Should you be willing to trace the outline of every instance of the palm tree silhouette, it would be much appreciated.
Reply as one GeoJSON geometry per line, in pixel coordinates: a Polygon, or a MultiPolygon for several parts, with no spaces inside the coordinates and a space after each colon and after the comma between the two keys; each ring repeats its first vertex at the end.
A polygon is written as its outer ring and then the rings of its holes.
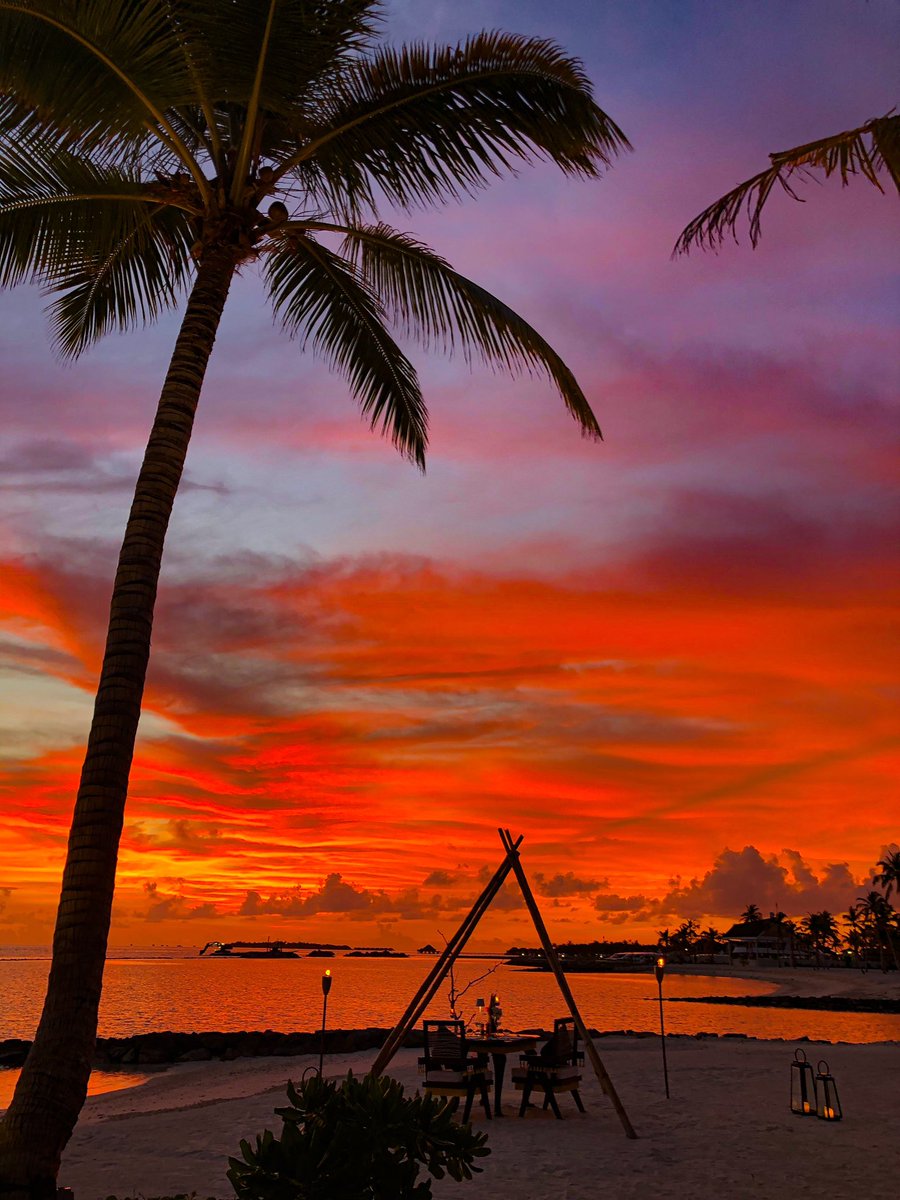
{"type": "Polygon", "coordinates": [[[762,917],[762,913],[758,906],[754,903],[749,903],[741,914],[740,919],[743,922],[751,922],[760,920],[762,917]]]}
{"type": "Polygon", "coordinates": [[[112,596],[107,641],[65,867],[46,1001],[35,1040],[0,1132],[0,1175],[12,1196],[49,1188],[85,1097],[95,1034],[124,806],[141,706],[163,545],[206,368],[226,300],[237,272],[258,267],[279,321],[343,373],[365,416],[411,460],[424,467],[428,416],[414,367],[389,332],[390,321],[427,343],[455,347],[500,368],[538,370],[551,379],[582,432],[599,438],[597,420],[569,368],[540,335],[508,306],[456,272],[437,253],[382,221],[378,204],[424,208],[475,192],[497,175],[522,163],[548,159],[569,176],[594,177],[629,143],[595,102],[581,64],[549,41],[494,32],[473,35],[457,47],[378,47],[378,0],[90,0],[0,0],[0,285],[37,281],[49,292],[56,340],[64,355],[76,355],[110,329],[134,327],[188,297],[128,519],[112,596]]]}
{"type": "Polygon", "coordinates": [[[885,950],[890,949],[896,970],[900,970],[896,940],[892,935],[891,924],[895,915],[893,907],[882,893],[872,890],[863,897],[858,897],[856,908],[862,924],[871,943],[877,946],[881,970],[886,971],[885,950]]]}
{"type": "Polygon", "coordinates": [[[862,966],[860,952],[863,942],[860,913],[857,905],[851,905],[843,916],[844,920],[849,927],[846,940],[853,957],[854,966],[862,966]]]}
{"type": "Polygon", "coordinates": [[[761,235],[761,216],[766,203],[777,183],[793,199],[801,201],[790,182],[794,176],[811,177],[814,170],[820,170],[827,177],[837,173],[846,187],[853,175],[861,175],[883,192],[879,174],[885,170],[900,192],[900,116],[893,115],[893,110],[882,117],[873,119],[858,127],[823,139],[770,155],[770,166],[721,197],[690,222],[679,236],[674,251],[675,255],[684,254],[694,247],[717,249],[730,233],[737,241],[736,228],[745,209],[749,219],[749,234],[752,247],[757,245],[761,235]]]}
{"type": "Polygon", "coordinates": [[[816,956],[817,962],[820,966],[822,953],[833,949],[841,941],[835,917],[827,909],[816,913],[811,913],[801,922],[801,926],[809,938],[816,956]]]}
{"type": "Polygon", "coordinates": [[[885,895],[889,900],[895,886],[900,896],[900,849],[892,849],[885,852],[885,856],[877,861],[876,866],[882,870],[873,876],[873,882],[877,884],[883,889],[885,895]]]}
{"type": "Polygon", "coordinates": [[[695,959],[694,946],[699,928],[698,923],[693,919],[689,919],[681,924],[677,930],[670,937],[670,943],[692,959],[695,959]]]}

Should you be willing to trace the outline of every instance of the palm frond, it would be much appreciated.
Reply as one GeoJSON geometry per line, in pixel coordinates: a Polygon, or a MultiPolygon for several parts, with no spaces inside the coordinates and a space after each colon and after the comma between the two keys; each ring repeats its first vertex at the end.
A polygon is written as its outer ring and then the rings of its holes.
{"type": "Polygon", "coordinates": [[[254,144],[259,142],[257,120],[263,83],[266,73],[267,59],[273,38],[275,19],[278,10],[279,0],[268,0],[268,10],[258,49],[254,46],[256,53],[256,62],[251,91],[247,100],[244,116],[244,126],[238,146],[234,177],[232,184],[232,200],[239,201],[243,191],[245,178],[248,172],[254,144]]]}
{"type": "Polygon", "coordinates": [[[568,174],[591,177],[629,145],[623,133],[595,103],[582,65],[550,41],[497,33],[481,33],[455,48],[437,48],[416,44],[397,50],[387,48],[348,66],[306,115],[312,132],[308,143],[279,170],[284,174],[305,159],[314,158],[328,176],[362,195],[374,185],[393,202],[408,207],[430,204],[477,190],[491,178],[520,164],[541,159],[553,162],[568,174]]]}
{"type": "Polygon", "coordinates": [[[125,330],[154,321],[163,311],[174,306],[190,277],[192,233],[182,213],[167,206],[157,206],[134,213],[131,228],[118,239],[103,259],[97,257],[75,272],[57,274],[51,290],[59,295],[51,306],[55,339],[64,355],[74,357],[112,329],[125,330]]]}
{"type": "Polygon", "coordinates": [[[543,373],[555,383],[567,408],[586,436],[600,439],[601,430],[587,400],[570,369],[539,333],[505,303],[457,272],[442,257],[407,234],[393,230],[385,224],[341,228],[324,224],[312,226],[345,234],[344,253],[373,292],[378,295],[392,317],[400,321],[405,330],[427,345],[436,344],[450,351],[457,343],[469,360],[475,354],[487,363],[514,373],[523,369],[543,373]]]}
{"type": "Polygon", "coordinates": [[[760,240],[762,212],[776,183],[794,200],[803,202],[789,182],[793,175],[809,176],[813,170],[821,170],[826,178],[837,173],[845,187],[853,175],[861,175],[883,192],[879,174],[885,168],[900,192],[900,117],[890,113],[855,129],[771,155],[771,166],[744,182],[711,205],[688,224],[679,237],[673,255],[686,254],[694,246],[716,250],[730,233],[737,241],[737,226],[745,211],[748,217],[751,246],[755,247],[760,240]]]}
{"type": "Polygon", "coordinates": [[[127,328],[139,320],[149,320],[173,302],[190,268],[190,248],[193,238],[189,212],[161,201],[144,183],[111,167],[100,167],[50,143],[6,137],[9,132],[2,119],[9,105],[0,101],[0,286],[9,286],[32,279],[59,297],[53,306],[57,340],[64,354],[73,356],[111,327],[127,328]]]}
{"type": "Polygon", "coordinates": [[[376,296],[351,265],[299,229],[280,239],[266,259],[266,276],[275,311],[288,333],[301,335],[345,376],[373,428],[380,423],[382,432],[389,434],[394,445],[424,470],[427,441],[427,414],[415,370],[385,328],[383,312],[376,296]]]}
{"type": "Polygon", "coordinates": [[[0,94],[12,95],[50,129],[68,135],[70,146],[85,151],[133,150],[151,137],[162,143],[194,177],[202,193],[206,185],[201,169],[167,116],[167,110],[196,101],[182,45],[171,23],[168,0],[148,0],[127,4],[115,0],[0,0],[0,94]]]}
{"type": "Polygon", "coordinates": [[[221,0],[170,0],[177,21],[203,48],[202,78],[205,92],[219,104],[247,107],[255,91],[260,48],[266,43],[265,68],[258,85],[259,109],[267,115],[287,116],[294,112],[300,99],[331,76],[343,61],[357,56],[369,46],[380,24],[381,0],[278,0],[275,6],[255,0],[251,3],[225,3],[221,0]],[[271,29],[267,40],[265,33],[271,10],[271,29]]]}

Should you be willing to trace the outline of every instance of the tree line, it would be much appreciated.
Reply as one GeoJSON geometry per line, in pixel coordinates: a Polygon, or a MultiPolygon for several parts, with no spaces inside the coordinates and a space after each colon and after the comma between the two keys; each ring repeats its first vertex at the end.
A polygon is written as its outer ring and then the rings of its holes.
{"type": "MultiPolygon", "coordinates": [[[[779,957],[814,959],[819,964],[839,956],[848,957],[854,966],[865,968],[876,963],[883,970],[900,968],[900,913],[890,900],[894,890],[900,898],[900,850],[888,850],[876,864],[871,888],[839,916],[826,909],[794,919],[783,912],[771,912],[767,919],[756,903],[749,903],[740,915],[738,923],[747,926],[747,936],[758,936],[762,928],[769,930],[766,935],[775,939],[779,957]]],[[[695,962],[699,956],[713,955],[726,949],[724,934],[712,926],[702,930],[696,920],[688,919],[673,931],[663,929],[658,932],[658,948],[667,954],[676,953],[695,962]]]]}

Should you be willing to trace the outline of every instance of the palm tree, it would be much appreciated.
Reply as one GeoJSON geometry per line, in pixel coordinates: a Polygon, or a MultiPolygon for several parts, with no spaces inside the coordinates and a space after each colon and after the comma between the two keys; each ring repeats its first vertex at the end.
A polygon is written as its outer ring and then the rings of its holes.
{"type": "Polygon", "coordinates": [[[843,919],[849,927],[846,937],[846,941],[852,955],[854,966],[865,966],[864,962],[860,962],[860,952],[863,941],[860,913],[856,905],[851,905],[843,916],[843,919]]]}
{"type": "Polygon", "coordinates": [[[710,961],[724,946],[721,940],[722,936],[721,932],[711,925],[705,929],[698,932],[695,950],[709,956],[710,961]]]}
{"type": "Polygon", "coordinates": [[[670,937],[670,943],[677,948],[686,956],[690,956],[693,962],[695,955],[694,946],[699,928],[698,923],[692,918],[681,924],[677,930],[670,937]]]}
{"type": "Polygon", "coordinates": [[[594,101],[582,66],[551,42],[494,32],[475,35],[456,47],[378,47],[380,2],[370,0],[0,0],[0,286],[35,280],[51,293],[56,340],[65,355],[76,355],[110,329],[134,327],[189,296],[136,487],[113,589],[108,636],[65,866],[47,996],[35,1041],[0,1132],[0,1175],[7,1197],[51,1195],[60,1157],[83,1105],[95,1036],[120,833],[142,697],[163,544],[209,356],[235,272],[259,266],[279,321],[343,373],[364,414],[410,459],[424,466],[428,415],[414,368],[388,330],[391,319],[426,343],[457,347],[498,367],[546,373],[586,436],[600,437],[597,420],[569,368],[532,327],[427,247],[382,221],[376,205],[431,206],[476,191],[504,170],[543,158],[575,177],[593,178],[629,143],[594,101]]]}
{"type": "Polygon", "coordinates": [[[900,896],[900,849],[892,849],[885,852],[884,857],[878,860],[876,866],[882,870],[873,876],[873,882],[881,887],[885,895],[889,899],[895,886],[900,896]]]}
{"type": "Polygon", "coordinates": [[[740,921],[746,923],[756,921],[762,919],[762,913],[758,906],[754,903],[749,903],[740,916],[740,921]]]}
{"type": "Polygon", "coordinates": [[[729,231],[737,241],[736,227],[745,208],[749,219],[750,242],[754,248],[760,239],[762,211],[776,183],[794,200],[802,200],[791,185],[791,176],[811,177],[814,170],[821,170],[826,178],[837,172],[846,187],[853,175],[862,175],[880,191],[884,191],[879,175],[885,169],[900,192],[900,117],[892,112],[839,134],[770,155],[771,165],[765,170],[745,181],[716,201],[690,222],[679,236],[674,251],[675,255],[687,253],[692,247],[715,249],[722,245],[729,231]]]}
{"type": "Polygon", "coordinates": [[[802,928],[809,938],[816,955],[817,964],[821,964],[821,958],[822,952],[832,950],[841,941],[835,917],[827,910],[815,913],[810,913],[801,923],[802,928]]]}
{"type": "Polygon", "coordinates": [[[883,894],[877,891],[872,890],[863,897],[857,897],[857,910],[863,926],[871,942],[878,947],[880,967],[886,971],[885,958],[885,948],[890,949],[896,970],[900,970],[896,941],[892,935],[891,925],[895,910],[883,894]]]}

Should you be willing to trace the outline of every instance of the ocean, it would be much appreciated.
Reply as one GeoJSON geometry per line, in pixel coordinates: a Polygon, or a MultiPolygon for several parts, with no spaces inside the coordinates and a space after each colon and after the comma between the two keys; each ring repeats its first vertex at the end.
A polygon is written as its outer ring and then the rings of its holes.
{"type": "MultiPolygon", "coordinates": [[[[328,967],[334,981],[328,999],[328,1028],[393,1027],[435,960],[427,956],[392,959],[357,958],[260,960],[199,958],[195,948],[116,950],[107,965],[99,1025],[100,1036],[122,1036],[153,1031],[255,1030],[308,1031],[319,1029],[322,1015],[321,974],[328,967]]],[[[856,1042],[900,1041],[900,1015],[887,1015],[741,1007],[729,1005],[667,1003],[664,1011],[667,1033],[742,1033],[752,1037],[856,1042]]],[[[459,1002],[460,1012],[470,1018],[477,999],[496,991],[501,997],[504,1027],[514,1029],[545,1026],[566,1009],[551,974],[521,970],[490,959],[460,960],[455,971],[457,989],[467,988],[459,1002]]],[[[600,1030],[659,1031],[658,990],[652,971],[639,974],[570,974],[567,978],[586,1024],[600,1030]]],[[[49,965],[47,950],[0,949],[0,1038],[32,1038],[40,1013],[49,965]]],[[[772,983],[752,979],[670,974],[664,980],[664,998],[768,994],[776,990],[772,983]]],[[[426,1016],[449,1016],[449,981],[443,983],[426,1016]]]]}

